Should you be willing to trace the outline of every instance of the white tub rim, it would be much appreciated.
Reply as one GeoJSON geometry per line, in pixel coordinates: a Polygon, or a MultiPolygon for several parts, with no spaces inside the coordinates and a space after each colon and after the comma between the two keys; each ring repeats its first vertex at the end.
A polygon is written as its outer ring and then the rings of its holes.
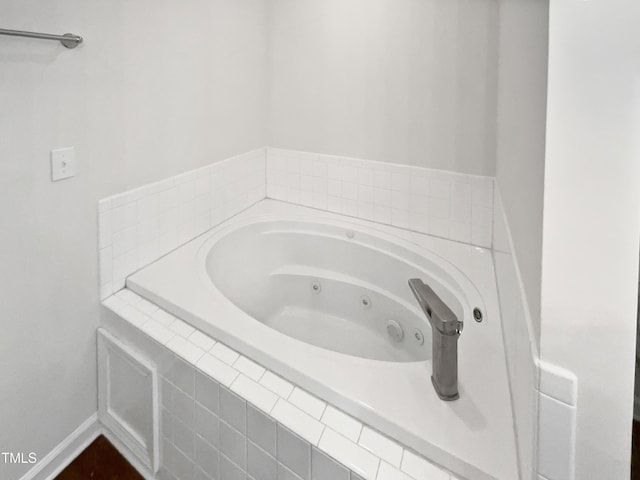
{"type": "MultiPolygon", "coordinates": [[[[486,249],[336,214],[271,200],[263,200],[126,279],[128,287],[214,338],[226,344],[297,385],[449,469],[466,477],[482,479],[498,478],[506,480],[517,478],[517,459],[498,301],[491,252],[486,249]],[[281,338],[304,346],[306,356],[311,348],[315,348],[307,373],[301,372],[297,365],[283,362],[284,357],[295,358],[295,352],[268,354],[253,339],[251,332],[241,331],[247,321],[262,325],[225,298],[214,302],[196,267],[197,253],[215,231],[251,219],[250,223],[266,216],[282,218],[289,215],[343,221],[390,233],[448,258],[460,269],[469,269],[469,279],[479,290],[485,303],[486,323],[467,325],[461,338],[459,363],[461,399],[454,402],[443,402],[437,398],[425,369],[429,362],[398,363],[359,358],[316,347],[294,339],[263,325],[281,338]],[[327,381],[321,360],[335,361],[345,371],[345,356],[348,360],[347,371],[365,373],[371,365],[377,365],[376,378],[389,383],[388,391],[411,396],[399,410],[392,395],[381,395],[376,385],[375,394],[367,393],[367,382],[358,378],[356,384],[327,381]],[[195,282],[188,289],[157,274],[167,268],[195,282]],[[483,361],[483,369],[476,369],[479,358],[483,361]],[[438,412],[435,416],[423,414],[431,410],[438,412]],[[210,321],[211,311],[217,318],[210,321]]],[[[327,365],[332,378],[335,372],[327,365]]]]}

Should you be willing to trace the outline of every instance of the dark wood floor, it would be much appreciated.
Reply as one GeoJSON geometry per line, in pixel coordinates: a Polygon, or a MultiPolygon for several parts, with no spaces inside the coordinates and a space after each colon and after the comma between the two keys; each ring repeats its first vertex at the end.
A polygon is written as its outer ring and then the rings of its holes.
{"type": "Polygon", "coordinates": [[[631,469],[631,480],[640,480],[640,422],[635,420],[633,421],[632,442],[631,469]]]}
{"type": "Polygon", "coordinates": [[[56,477],[56,480],[145,480],[112,445],[104,436],[99,436],[69,465],[56,477]]]}

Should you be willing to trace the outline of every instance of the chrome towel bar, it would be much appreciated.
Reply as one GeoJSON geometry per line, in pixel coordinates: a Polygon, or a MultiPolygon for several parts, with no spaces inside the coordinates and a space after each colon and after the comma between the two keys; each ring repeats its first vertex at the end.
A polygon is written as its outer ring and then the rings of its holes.
{"type": "Polygon", "coordinates": [[[16,30],[0,29],[0,35],[5,35],[40,39],[60,41],[62,45],[69,49],[73,49],[83,42],[83,37],[70,33],[66,33],[63,35],[57,35],[33,32],[22,31],[16,30]]]}

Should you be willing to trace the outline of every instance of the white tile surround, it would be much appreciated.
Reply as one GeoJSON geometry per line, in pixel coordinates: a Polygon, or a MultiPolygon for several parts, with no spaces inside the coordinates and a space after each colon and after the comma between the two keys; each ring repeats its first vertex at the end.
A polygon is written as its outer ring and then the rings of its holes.
{"type": "Polygon", "coordinates": [[[194,329],[184,322],[152,304],[128,289],[124,289],[103,301],[103,305],[123,320],[227,388],[366,480],[458,480],[456,476],[438,467],[422,457],[316,397],[294,385],[222,344],[194,329]]]}
{"type": "Polygon", "coordinates": [[[494,182],[492,178],[388,163],[280,149],[268,148],[266,166],[267,194],[269,198],[285,201],[412,230],[479,246],[490,248],[492,243],[493,188],[494,182]]]}
{"type": "Polygon", "coordinates": [[[192,171],[100,200],[98,207],[98,235],[100,298],[105,298],[123,288],[126,277],[255,203],[266,197],[374,221],[488,248],[492,244],[493,178],[356,159],[270,148],[261,148],[192,171]]]}
{"type": "Polygon", "coordinates": [[[105,298],[123,288],[126,277],[255,203],[267,197],[365,219],[489,248],[492,242],[493,178],[364,160],[270,148],[262,148],[101,200],[98,209],[98,234],[100,299],[105,298]]]}
{"type": "Polygon", "coordinates": [[[501,312],[504,339],[511,390],[519,458],[523,480],[531,480],[532,476],[538,480],[574,480],[575,448],[575,427],[577,388],[577,378],[572,373],[553,365],[539,360],[527,304],[499,191],[497,187],[494,194],[494,214],[493,253],[501,312]]]}
{"type": "Polygon", "coordinates": [[[104,199],[99,202],[98,227],[100,298],[103,299],[123,288],[127,276],[265,197],[265,149],[260,149],[233,157],[177,176],[104,199]]]}
{"type": "MultiPolygon", "coordinates": [[[[361,218],[493,249],[501,309],[521,472],[551,472],[538,464],[538,404],[545,400],[538,390],[537,356],[528,325],[528,314],[506,221],[498,192],[494,192],[494,178],[469,175],[356,159],[270,148],[262,148],[159,182],[101,200],[98,208],[100,293],[103,300],[123,288],[127,276],[266,197],[361,218]]],[[[262,404],[274,417],[284,419],[297,410],[335,432],[352,443],[363,442],[383,458],[377,478],[400,478],[412,471],[417,479],[422,478],[405,452],[399,465],[398,455],[363,430],[359,422],[297,389],[290,384],[184,323],[175,321],[149,302],[142,301],[125,312],[127,319],[164,344],[188,357],[192,346],[208,352],[206,357],[198,360],[204,369],[233,364],[233,368],[219,370],[226,382],[235,381],[236,372],[243,372],[236,388],[251,397],[251,384],[257,380],[288,403],[262,404]],[[161,328],[163,316],[172,320],[171,328],[161,328]],[[152,312],[161,326],[147,320],[152,312]],[[394,473],[389,468],[404,468],[394,473]]],[[[321,442],[321,438],[309,432],[307,440],[321,442]]],[[[547,480],[565,480],[565,476],[550,476],[547,480]]]]}

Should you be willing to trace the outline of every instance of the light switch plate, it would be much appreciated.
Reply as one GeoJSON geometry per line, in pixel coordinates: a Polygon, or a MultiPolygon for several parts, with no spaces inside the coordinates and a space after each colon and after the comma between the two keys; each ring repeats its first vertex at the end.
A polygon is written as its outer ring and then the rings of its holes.
{"type": "Polygon", "coordinates": [[[51,155],[51,175],[52,181],[56,181],[75,176],[77,171],[76,167],[75,150],[73,147],[55,150],[52,150],[51,155]]]}

